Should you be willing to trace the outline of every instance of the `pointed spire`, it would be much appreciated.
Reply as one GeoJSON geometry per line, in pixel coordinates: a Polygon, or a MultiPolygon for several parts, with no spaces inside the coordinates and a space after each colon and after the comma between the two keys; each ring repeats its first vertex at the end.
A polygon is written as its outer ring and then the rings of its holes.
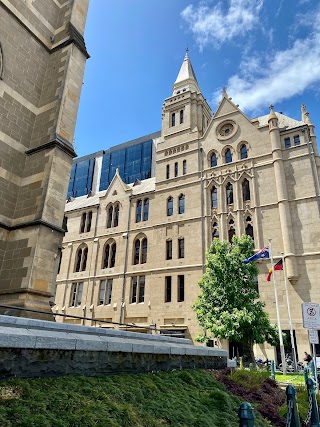
{"type": "Polygon", "coordinates": [[[274,106],[271,104],[269,108],[270,108],[270,112],[269,116],[268,121],[274,119],[278,120],[277,116],[276,115],[274,110],[274,106]]]}
{"type": "Polygon", "coordinates": [[[308,114],[306,106],[305,104],[301,104],[301,112],[302,120],[305,124],[306,122],[307,116],[309,113],[308,114]]]}
{"type": "Polygon", "coordinates": [[[173,87],[173,95],[177,94],[178,90],[188,91],[192,91],[201,92],[194,71],[188,53],[190,49],[186,48],[186,53],[178,75],[173,87]]]}

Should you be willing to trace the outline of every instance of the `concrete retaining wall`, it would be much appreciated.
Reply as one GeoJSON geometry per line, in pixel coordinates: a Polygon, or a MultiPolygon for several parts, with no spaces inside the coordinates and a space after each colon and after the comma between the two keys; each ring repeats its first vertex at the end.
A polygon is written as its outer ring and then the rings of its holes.
{"type": "Polygon", "coordinates": [[[128,373],[149,372],[163,370],[200,368],[221,369],[227,366],[227,352],[220,349],[196,346],[192,345],[190,340],[115,330],[58,323],[7,316],[0,316],[0,378],[21,377],[47,377],[71,375],[78,375],[95,376],[116,373],[128,373]]]}

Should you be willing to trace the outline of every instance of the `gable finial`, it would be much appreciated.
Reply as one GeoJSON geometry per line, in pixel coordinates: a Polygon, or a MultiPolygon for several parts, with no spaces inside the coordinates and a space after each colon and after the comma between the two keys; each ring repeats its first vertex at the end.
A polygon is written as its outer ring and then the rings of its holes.
{"type": "Polygon", "coordinates": [[[223,87],[222,94],[223,97],[228,97],[226,89],[226,87],[223,87]]]}

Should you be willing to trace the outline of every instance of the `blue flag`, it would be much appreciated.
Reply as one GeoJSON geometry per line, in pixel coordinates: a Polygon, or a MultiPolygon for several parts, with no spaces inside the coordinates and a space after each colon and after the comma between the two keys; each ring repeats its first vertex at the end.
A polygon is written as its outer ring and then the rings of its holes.
{"type": "Polygon", "coordinates": [[[243,259],[244,264],[248,264],[249,262],[258,260],[259,259],[269,258],[269,248],[267,247],[262,248],[262,249],[252,256],[244,260],[243,259]]]}

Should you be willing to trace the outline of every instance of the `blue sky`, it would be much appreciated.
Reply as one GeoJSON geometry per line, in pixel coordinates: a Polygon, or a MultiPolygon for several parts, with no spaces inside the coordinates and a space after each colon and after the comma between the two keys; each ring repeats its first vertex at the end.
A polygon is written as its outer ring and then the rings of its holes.
{"type": "Polygon", "coordinates": [[[300,104],[305,103],[318,132],[320,128],[319,108],[320,90],[320,6],[318,0],[209,0],[205,1],[187,0],[90,0],[85,36],[88,51],[91,57],[87,62],[76,128],[75,145],[77,153],[81,156],[119,144],[159,130],[161,126],[161,110],[164,99],[172,95],[172,86],[177,76],[185,54],[185,48],[189,47],[189,55],[201,89],[214,112],[217,107],[222,89],[225,85],[229,95],[250,118],[269,113],[269,103],[275,104],[275,110],[301,120],[300,104]]]}

